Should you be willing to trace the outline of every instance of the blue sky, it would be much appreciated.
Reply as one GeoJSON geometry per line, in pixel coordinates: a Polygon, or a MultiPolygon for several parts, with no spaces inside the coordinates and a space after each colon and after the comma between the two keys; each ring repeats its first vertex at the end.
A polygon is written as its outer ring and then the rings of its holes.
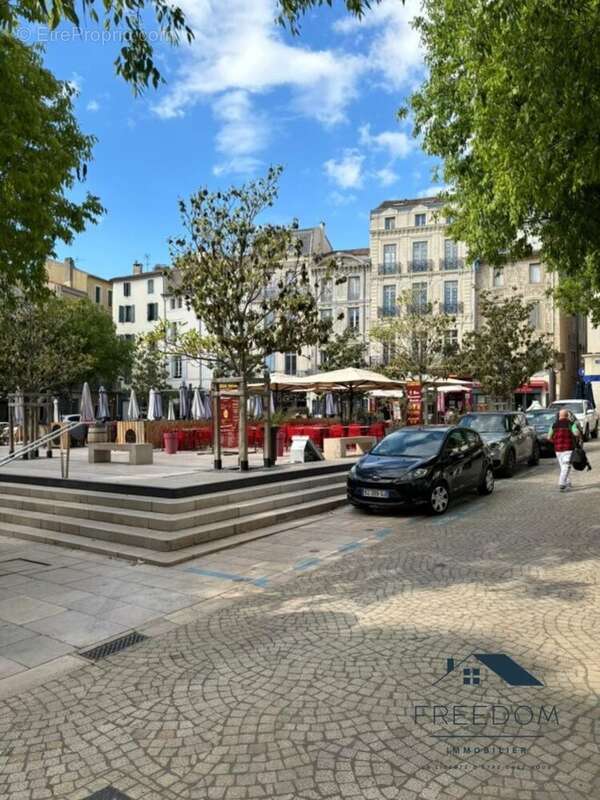
{"type": "Polygon", "coordinates": [[[80,92],[75,105],[82,129],[98,137],[85,189],[99,195],[107,211],[100,224],[79,235],[71,246],[58,246],[58,257],[72,256],[79,267],[104,276],[127,274],[133,261],[168,263],[167,238],[180,232],[177,201],[204,185],[216,189],[261,174],[270,163],[285,165],[279,201],[270,218],[284,223],[296,217],[303,228],[324,221],[331,243],[338,248],[368,246],[368,211],[383,200],[427,194],[433,189],[432,160],[425,157],[411,136],[409,124],[396,121],[395,110],[424,76],[418,37],[408,24],[418,7],[414,1],[385,0],[360,23],[341,12],[320,8],[304,19],[301,37],[291,37],[274,23],[275,6],[272,0],[184,0],[181,4],[196,35],[195,43],[174,48],[158,43],[157,54],[167,85],[137,98],[112,69],[117,43],[99,43],[97,29],[91,27],[76,36],[70,26],[63,26],[50,42],[45,32],[22,31],[23,39],[46,41],[46,64],[61,78],[75,82],[80,92]]]}

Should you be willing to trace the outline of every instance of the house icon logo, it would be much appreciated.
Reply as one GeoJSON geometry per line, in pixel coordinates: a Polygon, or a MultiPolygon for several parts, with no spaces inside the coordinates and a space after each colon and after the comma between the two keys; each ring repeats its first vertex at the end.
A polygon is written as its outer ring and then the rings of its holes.
{"type": "Polygon", "coordinates": [[[477,653],[473,652],[457,663],[453,657],[446,658],[445,673],[431,685],[435,686],[446,680],[460,681],[463,686],[477,687],[481,685],[487,671],[491,672],[503,680],[507,685],[515,687],[524,687],[543,686],[544,684],[519,664],[511,657],[502,653],[477,653]]]}

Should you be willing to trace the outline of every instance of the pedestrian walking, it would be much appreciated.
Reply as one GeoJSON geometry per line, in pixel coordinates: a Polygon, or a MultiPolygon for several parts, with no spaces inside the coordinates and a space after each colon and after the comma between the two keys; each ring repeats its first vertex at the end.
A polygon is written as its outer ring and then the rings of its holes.
{"type": "Polygon", "coordinates": [[[556,421],[551,427],[548,436],[549,440],[553,442],[556,456],[560,468],[559,479],[559,490],[563,492],[567,491],[571,486],[570,477],[572,456],[580,435],[577,425],[569,420],[569,413],[567,409],[561,409],[556,421]]]}

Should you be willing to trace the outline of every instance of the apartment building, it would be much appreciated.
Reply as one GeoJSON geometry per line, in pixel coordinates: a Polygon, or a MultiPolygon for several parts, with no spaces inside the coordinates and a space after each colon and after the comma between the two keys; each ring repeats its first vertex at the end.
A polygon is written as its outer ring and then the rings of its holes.
{"type": "MultiPolygon", "coordinates": [[[[465,331],[473,329],[475,314],[474,282],[472,265],[468,263],[465,244],[453,242],[447,233],[447,221],[442,215],[442,202],[434,197],[385,201],[371,212],[369,233],[371,268],[370,293],[370,321],[381,320],[398,315],[402,310],[400,300],[406,297],[409,305],[418,308],[431,303],[435,309],[456,315],[456,329],[451,334],[452,339],[460,342],[465,331]]],[[[382,345],[372,342],[370,346],[371,364],[386,364],[390,355],[382,345]]]]}
{"type": "MultiPolygon", "coordinates": [[[[548,295],[548,289],[556,288],[557,274],[548,270],[536,255],[529,258],[505,265],[502,269],[495,269],[489,265],[481,264],[475,272],[475,285],[477,294],[483,289],[499,300],[515,294],[520,295],[525,302],[533,303],[529,322],[536,330],[549,336],[558,355],[554,368],[537,373],[516,393],[523,406],[535,398],[544,404],[552,399],[574,397],[579,376],[579,366],[586,348],[587,335],[586,324],[583,318],[565,314],[548,295]]],[[[477,308],[476,326],[480,325],[480,314],[477,308]]]]}
{"type": "Polygon", "coordinates": [[[47,285],[56,295],[68,299],[82,299],[87,297],[90,301],[112,312],[112,286],[111,281],[94,275],[77,268],[72,258],[67,258],[63,261],[52,259],[46,260],[47,285]]]}
{"type": "MultiPolygon", "coordinates": [[[[165,320],[171,331],[178,327],[186,330],[201,329],[201,324],[192,310],[188,308],[183,299],[174,294],[177,277],[176,272],[167,266],[158,265],[146,272],[140,262],[135,262],[131,274],[118,277],[112,279],[113,295],[113,317],[118,335],[131,340],[138,336],[152,331],[160,321],[165,320]]],[[[167,366],[169,374],[169,383],[172,388],[178,388],[182,381],[205,390],[210,389],[211,371],[207,365],[187,358],[172,355],[167,357],[167,366]]]]}

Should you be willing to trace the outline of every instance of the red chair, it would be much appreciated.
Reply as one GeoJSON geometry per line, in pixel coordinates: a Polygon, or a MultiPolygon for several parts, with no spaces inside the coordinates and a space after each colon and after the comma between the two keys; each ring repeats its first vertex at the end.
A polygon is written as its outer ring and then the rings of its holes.
{"type": "Polygon", "coordinates": [[[176,430],[177,438],[177,444],[178,450],[182,450],[185,449],[185,431],[181,429],[177,429],[179,430],[176,430]]]}
{"type": "Polygon", "coordinates": [[[348,436],[361,436],[362,434],[362,426],[359,424],[350,424],[348,427],[348,436]]]}
{"type": "Polygon", "coordinates": [[[254,433],[254,437],[255,447],[262,448],[264,444],[264,428],[261,424],[260,426],[256,426],[254,433]]]}
{"type": "Polygon", "coordinates": [[[369,435],[374,436],[379,440],[385,436],[385,428],[384,423],[378,422],[376,423],[372,423],[369,427],[369,435]]]}
{"type": "Polygon", "coordinates": [[[256,426],[249,426],[247,431],[248,447],[256,447],[256,426]]]}
{"type": "Polygon", "coordinates": [[[342,438],[345,434],[345,426],[336,424],[330,426],[330,436],[334,438],[342,438]]]}

